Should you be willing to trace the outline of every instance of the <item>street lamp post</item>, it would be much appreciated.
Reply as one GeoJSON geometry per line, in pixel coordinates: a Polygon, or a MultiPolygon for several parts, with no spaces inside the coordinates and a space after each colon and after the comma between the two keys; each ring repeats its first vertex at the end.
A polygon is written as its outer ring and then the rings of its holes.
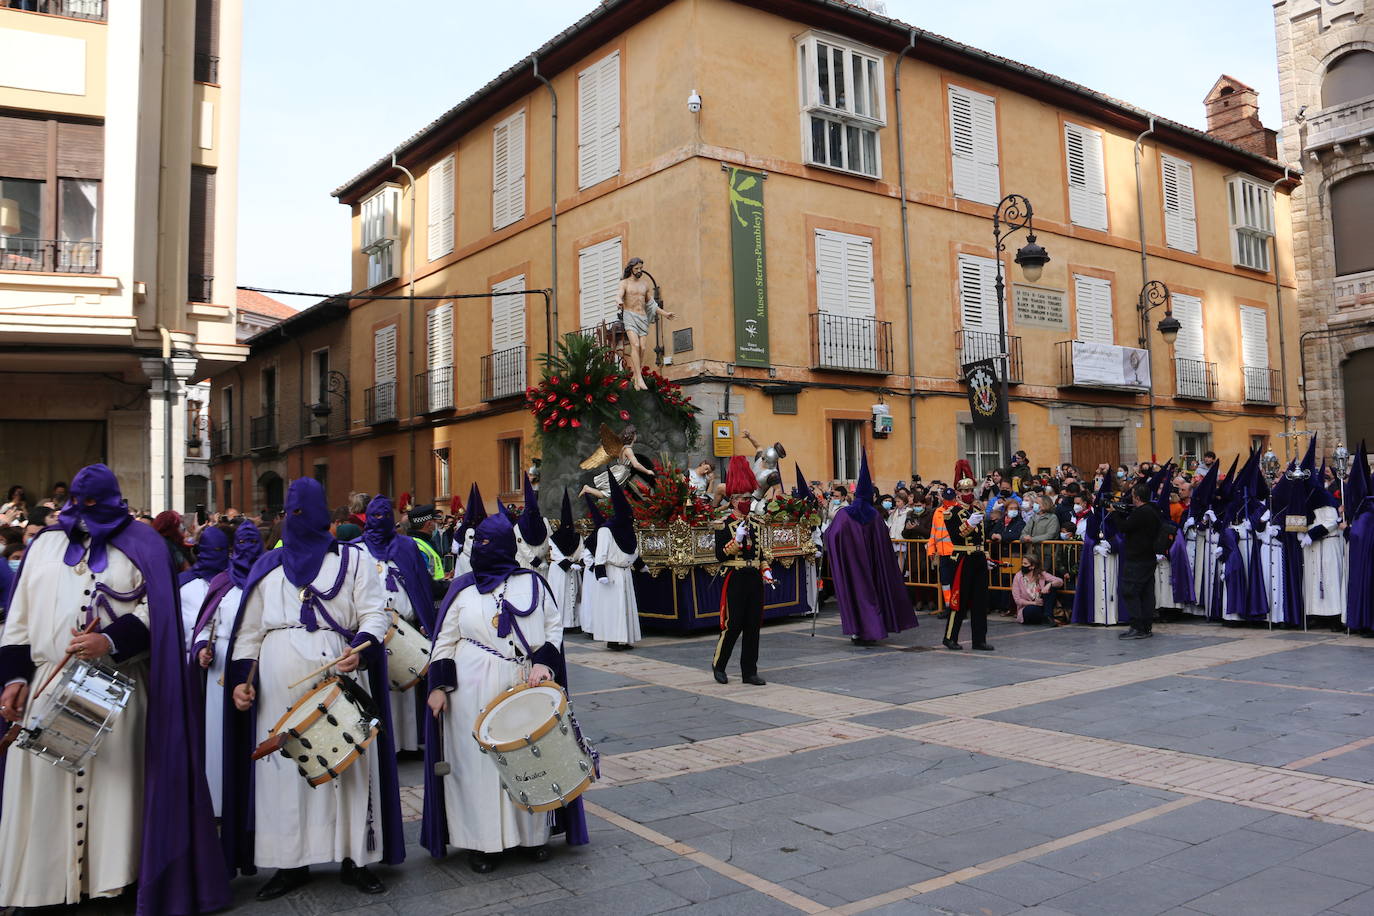
{"type": "MultiPolygon", "coordinates": [[[[1175,341],[1182,325],[1172,314],[1170,290],[1161,280],[1149,280],[1140,290],[1137,306],[1140,331],[1140,342],[1146,351],[1151,370],[1148,393],[1149,399],[1148,414],[1151,461],[1157,461],[1154,384],[1154,376],[1148,322],[1148,313],[1161,306],[1165,307],[1165,314],[1156,327],[1166,345],[1171,347],[1175,341]]],[[[1204,384],[1206,383],[1204,367],[1204,384]]]]}
{"type": "Polygon", "coordinates": [[[1021,194],[1009,194],[1000,201],[993,215],[993,229],[995,245],[996,278],[995,283],[999,331],[999,375],[1001,404],[1006,416],[1002,431],[1002,468],[1009,469],[1011,465],[1011,427],[1009,397],[1009,349],[1007,331],[1002,253],[1006,250],[1006,239],[1013,233],[1022,229],[1027,230],[1027,244],[1017,251],[1014,260],[1022,269],[1023,276],[1030,284],[1038,281],[1050,257],[1044,248],[1038,245],[1033,230],[1033,211],[1030,201],[1021,194]]]}

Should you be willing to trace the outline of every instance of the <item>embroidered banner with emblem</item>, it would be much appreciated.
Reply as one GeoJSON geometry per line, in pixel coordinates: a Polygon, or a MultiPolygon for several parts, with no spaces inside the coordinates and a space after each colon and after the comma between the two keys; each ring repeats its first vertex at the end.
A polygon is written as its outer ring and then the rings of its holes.
{"type": "Polygon", "coordinates": [[[1000,385],[997,375],[997,359],[987,358],[962,365],[963,374],[968,387],[968,396],[973,425],[978,428],[1001,429],[1006,422],[1006,405],[1002,402],[1000,385]]]}

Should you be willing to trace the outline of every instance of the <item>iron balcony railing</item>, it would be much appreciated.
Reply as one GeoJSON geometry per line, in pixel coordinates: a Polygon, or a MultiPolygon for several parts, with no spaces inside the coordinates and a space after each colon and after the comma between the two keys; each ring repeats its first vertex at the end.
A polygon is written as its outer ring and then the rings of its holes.
{"type": "Polygon", "coordinates": [[[881,374],[891,374],[893,361],[891,323],[874,319],[850,317],[826,312],[811,313],[812,368],[881,374]]]}
{"type": "MultiPolygon", "coordinates": [[[[996,361],[1000,374],[1001,355],[1000,337],[997,333],[963,330],[956,330],[956,347],[960,367],[966,364],[990,358],[996,361]]],[[[1007,339],[1008,343],[1008,383],[1018,384],[1023,381],[1022,341],[1020,337],[1008,335],[1007,339]]],[[[960,378],[964,377],[960,369],[960,378]]]]}
{"type": "MultiPolygon", "coordinates": [[[[1118,355],[1121,360],[1122,368],[1119,373],[1108,372],[1108,378],[1094,377],[1094,372],[1103,370],[1101,366],[1090,366],[1081,379],[1076,371],[1074,358],[1075,346],[1079,341],[1068,340],[1057,342],[1060,372],[1058,387],[1076,387],[1142,394],[1151,389],[1147,365],[1144,361],[1146,351],[1112,344],[1114,352],[1113,363],[1118,355]]],[[[1100,352],[1094,355],[1100,357],[1100,352]]]]}
{"type": "Polygon", "coordinates": [[[99,273],[101,248],[100,242],[57,240],[8,237],[0,240],[0,270],[87,274],[99,273]]]}
{"type": "Polygon", "coordinates": [[[187,288],[187,302],[209,303],[213,301],[213,276],[195,275],[188,275],[187,288]]]}
{"type": "Polygon", "coordinates": [[[199,82],[217,84],[219,80],[218,75],[219,57],[197,51],[194,56],[194,80],[199,82]]]}
{"type": "Polygon", "coordinates": [[[256,451],[274,449],[278,446],[277,429],[277,417],[274,411],[264,415],[250,418],[250,449],[256,451]]]}
{"type": "Polygon", "coordinates": [[[1272,406],[1278,403],[1280,395],[1280,383],[1278,370],[1266,368],[1245,366],[1243,370],[1244,380],[1244,398],[1246,403],[1272,406]]]}
{"type": "Polygon", "coordinates": [[[212,458],[218,458],[226,457],[234,454],[234,439],[232,426],[222,426],[214,429],[211,435],[212,443],[212,458]]]}
{"type": "Polygon", "coordinates": [[[41,13],[66,17],[96,21],[104,21],[106,17],[106,0],[0,0],[0,8],[41,13]]]}
{"type": "Polygon", "coordinates": [[[1179,398],[1211,401],[1217,398],[1217,367],[1216,363],[1186,358],[1175,358],[1176,389],[1174,394],[1179,398]]]}
{"type": "Polygon", "coordinates": [[[311,439],[340,436],[346,431],[347,420],[346,411],[342,410],[334,403],[301,404],[301,439],[311,439]]]}
{"type": "Polygon", "coordinates": [[[380,383],[365,390],[365,420],[368,425],[376,425],[397,420],[397,384],[394,380],[380,383]]]}
{"type": "Polygon", "coordinates": [[[526,347],[521,346],[491,353],[482,357],[481,364],[482,392],[481,396],[483,401],[493,401],[523,395],[526,385],[526,347]]]}
{"type": "Polygon", "coordinates": [[[454,391],[454,375],[452,365],[434,368],[416,375],[414,396],[418,414],[428,414],[455,408],[454,391]]]}

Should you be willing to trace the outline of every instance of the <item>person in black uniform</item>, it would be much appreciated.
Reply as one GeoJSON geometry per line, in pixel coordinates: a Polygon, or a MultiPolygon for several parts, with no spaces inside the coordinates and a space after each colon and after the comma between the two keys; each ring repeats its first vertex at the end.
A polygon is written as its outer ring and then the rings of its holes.
{"type": "Polygon", "coordinates": [[[956,485],[959,499],[954,508],[946,510],[946,526],[958,564],[955,571],[953,593],[957,606],[949,615],[943,644],[947,649],[962,650],[958,639],[963,620],[967,616],[970,620],[974,650],[992,651],[994,647],[986,642],[988,608],[990,599],[988,558],[983,549],[983,513],[973,502],[974,482],[966,477],[956,485]]]}
{"type": "Polygon", "coordinates": [[[1131,508],[1113,511],[1113,519],[1124,540],[1120,570],[1120,583],[1123,611],[1129,621],[1129,629],[1117,638],[1123,639],[1141,639],[1152,637],[1152,622],[1155,609],[1154,578],[1157,554],[1163,522],[1159,512],[1152,502],[1153,494],[1148,483],[1138,483],[1131,490],[1131,508]]]}
{"type": "Polygon", "coordinates": [[[721,632],[712,662],[713,676],[719,684],[729,683],[726,672],[736,641],[743,637],[740,660],[741,678],[744,683],[761,686],[766,683],[757,673],[760,631],[764,605],[764,576],[757,538],[757,525],[748,513],[756,481],[747,459],[735,455],[727,468],[726,487],[733,510],[716,531],[716,557],[727,570],[722,590],[721,613],[721,632]]]}

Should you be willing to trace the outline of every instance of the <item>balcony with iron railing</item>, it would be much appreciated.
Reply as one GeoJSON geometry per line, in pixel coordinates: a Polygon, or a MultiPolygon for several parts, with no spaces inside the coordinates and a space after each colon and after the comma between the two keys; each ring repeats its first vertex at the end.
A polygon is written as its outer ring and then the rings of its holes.
{"type": "Polygon", "coordinates": [[[1243,370],[1244,384],[1244,399],[1246,404],[1272,406],[1278,404],[1281,393],[1279,372],[1275,369],[1245,366],[1243,370]]]}
{"type": "Polygon", "coordinates": [[[187,284],[187,302],[208,303],[213,302],[213,276],[195,275],[188,275],[187,284]]]}
{"type": "Polygon", "coordinates": [[[100,267],[101,244],[97,242],[6,237],[0,239],[0,270],[79,274],[98,274],[100,267]]]}
{"type": "Polygon", "coordinates": [[[106,0],[0,0],[0,9],[7,9],[40,13],[70,18],[98,21],[106,21],[106,0]]]}
{"type": "Polygon", "coordinates": [[[418,414],[423,415],[451,410],[455,407],[454,392],[454,371],[452,365],[432,368],[415,376],[414,383],[414,396],[418,414]]]}
{"type": "Polygon", "coordinates": [[[216,459],[231,456],[235,451],[234,447],[235,441],[232,426],[215,427],[211,433],[212,457],[216,459]]]}
{"type": "MultiPolygon", "coordinates": [[[[960,370],[960,378],[963,378],[962,366],[974,362],[990,358],[995,360],[1000,379],[1001,363],[1000,335],[996,333],[964,330],[956,330],[956,348],[960,370]]],[[[1020,384],[1023,380],[1022,342],[1020,337],[1008,335],[1007,339],[1008,343],[1008,384],[1020,384]]]]}
{"type": "Polygon", "coordinates": [[[250,418],[250,450],[255,451],[266,451],[276,449],[278,445],[277,418],[275,410],[260,416],[250,418]]]}
{"type": "Polygon", "coordinates": [[[365,391],[365,422],[369,425],[377,425],[398,420],[397,385],[395,381],[381,382],[365,391]]]}
{"type": "Polygon", "coordinates": [[[340,436],[346,432],[347,422],[346,412],[329,403],[321,402],[319,403],[305,403],[301,404],[300,435],[303,440],[330,438],[340,436]]]}
{"type": "Polygon", "coordinates": [[[893,369],[893,359],[891,323],[874,319],[852,317],[825,312],[811,313],[812,368],[816,369],[881,374],[890,374],[893,369]]]}
{"type": "Polygon", "coordinates": [[[1305,121],[1307,151],[1314,151],[1341,144],[1355,142],[1374,133],[1374,94],[1341,103],[1308,115],[1305,121]]]}
{"type": "Polygon", "coordinates": [[[1075,340],[1067,340],[1056,343],[1059,360],[1059,388],[1082,388],[1144,394],[1151,389],[1149,353],[1143,349],[1075,340]]]}
{"type": "Polygon", "coordinates": [[[526,387],[526,347],[520,346],[484,355],[481,360],[481,399],[486,402],[494,401],[523,395],[526,387]]]}
{"type": "Polygon", "coordinates": [[[219,84],[218,72],[219,57],[200,52],[195,52],[193,60],[193,77],[195,81],[204,83],[219,84]]]}
{"type": "Polygon", "coordinates": [[[1175,358],[1175,397],[1185,399],[1211,401],[1217,399],[1217,380],[1216,363],[1186,358],[1175,358]]]}

